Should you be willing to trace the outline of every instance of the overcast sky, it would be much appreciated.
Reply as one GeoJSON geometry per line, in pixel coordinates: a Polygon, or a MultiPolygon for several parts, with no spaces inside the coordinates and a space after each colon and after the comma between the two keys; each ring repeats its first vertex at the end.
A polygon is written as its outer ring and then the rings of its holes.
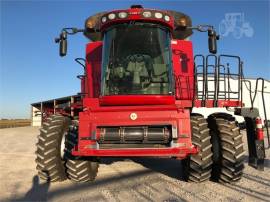
{"type": "MultiPolygon", "coordinates": [[[[167,9],[181,11],[191,16],[194,24],[213,24],[219,31],[219,26],[226,24],[226,28],[222,38],[218,44],[220,53],[237,55],[241,56],[244,62],[245,74],[249,77],[263,77],[270,80],[270,50],[269,1],[140,1],[73,1],[1,1],[1,37],[0,45],[1,49],[0,68],[0,118],[30,118],[30,103],[76,94],[80,88],[80,82],[75,76],[82,73],[82,68],[74,62],[74,57],[83,57],[87,40],[83,35],[77,35],[69,38],[68,56],[64,58],[58,57],[58,45],[54,44],[54,39],[63,27],[75,27],[82,28],[87,17],[101,11],[109,11],[115,9],[124,9],[133,4],[141,4],[147,8],[167,9]],[[238,19],[233,21],[227,19],[238,19]]],[[[200,33],[195,33],[192,37],[195,54],[207,54],[207,35],[200,33]]]]}

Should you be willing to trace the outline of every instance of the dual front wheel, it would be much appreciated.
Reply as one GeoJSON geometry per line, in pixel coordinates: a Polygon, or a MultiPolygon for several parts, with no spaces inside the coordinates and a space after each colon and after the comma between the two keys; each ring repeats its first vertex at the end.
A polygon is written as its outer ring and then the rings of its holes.
{"type": "Polygon", "coordinates": [[[84,159],[72,156],[71,152],[73,148],[77,143],[77,131],[76,126],[70,127],[72,124],[70,118],[59,115],[53,115],[47,119],[47,123],[44,123],[39,136],[38,137],[37,148],[36,155],[37,155],[36,159],[37,169],[39,177],[47,181],[62,181],[68,178],[76,182],[82,182],[93,181],[97,175],[98,167],[98,163],[96,159],[84,159]]]}
{"type": "Polygon", "coordinates": [[[242,175],[244,166],[244,153],[242,137],[239,129],[236,125],[234,117],[228,114],[222,113],[216,113],[209,116],[207,120],[202,117],[204,116],[197,114],[191,114],[192,137],[192,141],[199,149],[199,153],[191,156],[183,161],[184,173],[187,181],[200,182],[207,180],[211,178],[216,181],[223,182],[228,182],[228,183],[236,181],[240,179],[242,175]]]}

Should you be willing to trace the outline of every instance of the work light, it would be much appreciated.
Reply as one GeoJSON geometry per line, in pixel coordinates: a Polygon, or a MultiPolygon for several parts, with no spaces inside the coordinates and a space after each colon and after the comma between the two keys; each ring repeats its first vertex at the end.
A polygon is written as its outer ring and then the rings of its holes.
{"type": "Polygon", "coordinates": [[[155,14],[155,18],[160,19],[163,17],[162,13],[156,12],[155,14]]]}
{"type": "Polygon", "coordinates": [[[102,19],[102,23],[104,23],[108,20],[107,19],[104,15],[104,17],[102,17],[101,21],[102,19]]]}
{"type": "Polygon", "coordinates": [[[164,18],[165,21],[169,22],[170,21],[170,17],[167,15],[165,15],[164,18]]]}
{"type": "Polygon", "coordinates": [[[119,18],[126,18],[127,17],[127,13],[125,12],[121,12],[118,14],[119,18]]]}
{"type": "Polygon", "coordinates": [[[111,20],[115,19],[116,16],[115,13],[110,13],[108,16],[109,19],[111,20]]]}
{"type": "Polygon", "coordinates": [[[143,15],[146,19],[147,18],[151,17],[151,12],[149,11],[145,11],[144,13],[143,11],[143,15]]]}

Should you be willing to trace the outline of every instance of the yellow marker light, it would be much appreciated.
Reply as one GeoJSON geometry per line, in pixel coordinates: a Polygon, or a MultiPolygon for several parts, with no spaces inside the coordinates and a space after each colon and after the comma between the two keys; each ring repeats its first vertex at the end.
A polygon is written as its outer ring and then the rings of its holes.
{"type": "Polygon", "coordinates": [[[181,17],[178,21],[177,25],[178,23],[178,26],[185,27],[187,26],[187,19],[185,17],[181,17]]]}
{"type": "Polygon", "coordinates": [[[93,29],[95,26],[95,22],[91,20],[88,20],[86,24],[86,27],[90,29],[93,29]]]}

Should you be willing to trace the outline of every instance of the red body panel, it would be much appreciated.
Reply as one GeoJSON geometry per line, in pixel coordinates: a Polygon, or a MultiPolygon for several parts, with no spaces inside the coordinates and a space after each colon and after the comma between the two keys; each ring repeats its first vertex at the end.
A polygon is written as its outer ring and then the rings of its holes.
{"type": "MultiPolygon", "coordinates": [[[[243,106],[243,103],[241,101],[237,100],[218,100],[217,102],[217,106],[215,107],[236,107],[243,106]]],[[[209,108],[213,108],[214,106],[214,100],[206,100],[205,103],[205,107],[209,108]]],[[[194,107],[203,107],[202,100],[195,100],[194,103],[194,107]]]]}
{"type": "MultiPolygon", "coordinates": [[[[203,105],[203,101],[201,100],[195,99],[194,101],[190,100],[176,100],[176,102],[177,106],[185,108],[200,107],[213,108],[214,106],[214,100],[206,100],[205,102],[205,106],[203,105]]],[[[218,100],[217,102],[217,106],[215,107],[236,107],[243,106],[243,103],[241,101],[235,100],[218,100]]]]}
{"type": "Polygon", "coordinates": [[[100,97],[100,104],[103,105],[119,106],[119,105],[123,106],[140,105],[170,105],[175,103],[175,99],[174,96],[154,95],[127,95],[125,96],[121,95],[117,95],[115,96],[104,96],[100,97]]]}
{"type": "Polygon", "coordinates": [[[192,43],[191,41],[179,40],[172,40],[171,44],[172,50],[173,64],[175,83],[175,93],[176,99],[181,100],[192,100],[194,96],[194,79],[193,56],[192,43]]]}
{"type": "Polygon", "coordinates": [[[102,51],[102,44],[101,40],[96,42],[88,43],[86,47],[86,75],[87,75],[85,79],[85,92],[86,96],[84,97],[95,97],[95,98],[99,97],[100,91],[101,75],[101,71],[102,51]]]}
{"type": "Polygon", "coordinates": [[[74,151],[74,155],[105,156],[116,156],[120,155],[125,156],[174,156],[182,158],[189,154],[198,151],[192,146],[191,140],[190,113],[188,109],[179,108],[176,104],[143,106],[100,106],[98,99],[85,98],[83,104],[85,111],[80,113],[79,120],[80,124],[78,145],[74,151]],[[151,126],[156,125],[169,125],[177,130],[177,136],[174,140],[174,144],[170,147],[162,149],[147,148],[143,149],[142,148],[134,149],[107,149],[99,150],[97,144],[97,140],[99,140],[99,134],[98,127],[117,126],[146,126],[149,125],[151,126]],[[137,113],[137,119],[133,121],[130,117],[131,113],[137,113]]]}
{"type": "Polygon", "coordinates": [[[73,149],[73,155],[82,156],[111,156],[115,157],[124,156],[156,156],[173,157],[177,157],[178,159],[182,159],[186,157],[189,154],[194,154],[198,152],[196,148],[196,147],[187,148],[186,146],[182,146],[184,147],[164,148],[160,148],[156,149],[148,148],[128,149],[85,149],[80,151],[75,149],[74,151],[73,149]]]}

